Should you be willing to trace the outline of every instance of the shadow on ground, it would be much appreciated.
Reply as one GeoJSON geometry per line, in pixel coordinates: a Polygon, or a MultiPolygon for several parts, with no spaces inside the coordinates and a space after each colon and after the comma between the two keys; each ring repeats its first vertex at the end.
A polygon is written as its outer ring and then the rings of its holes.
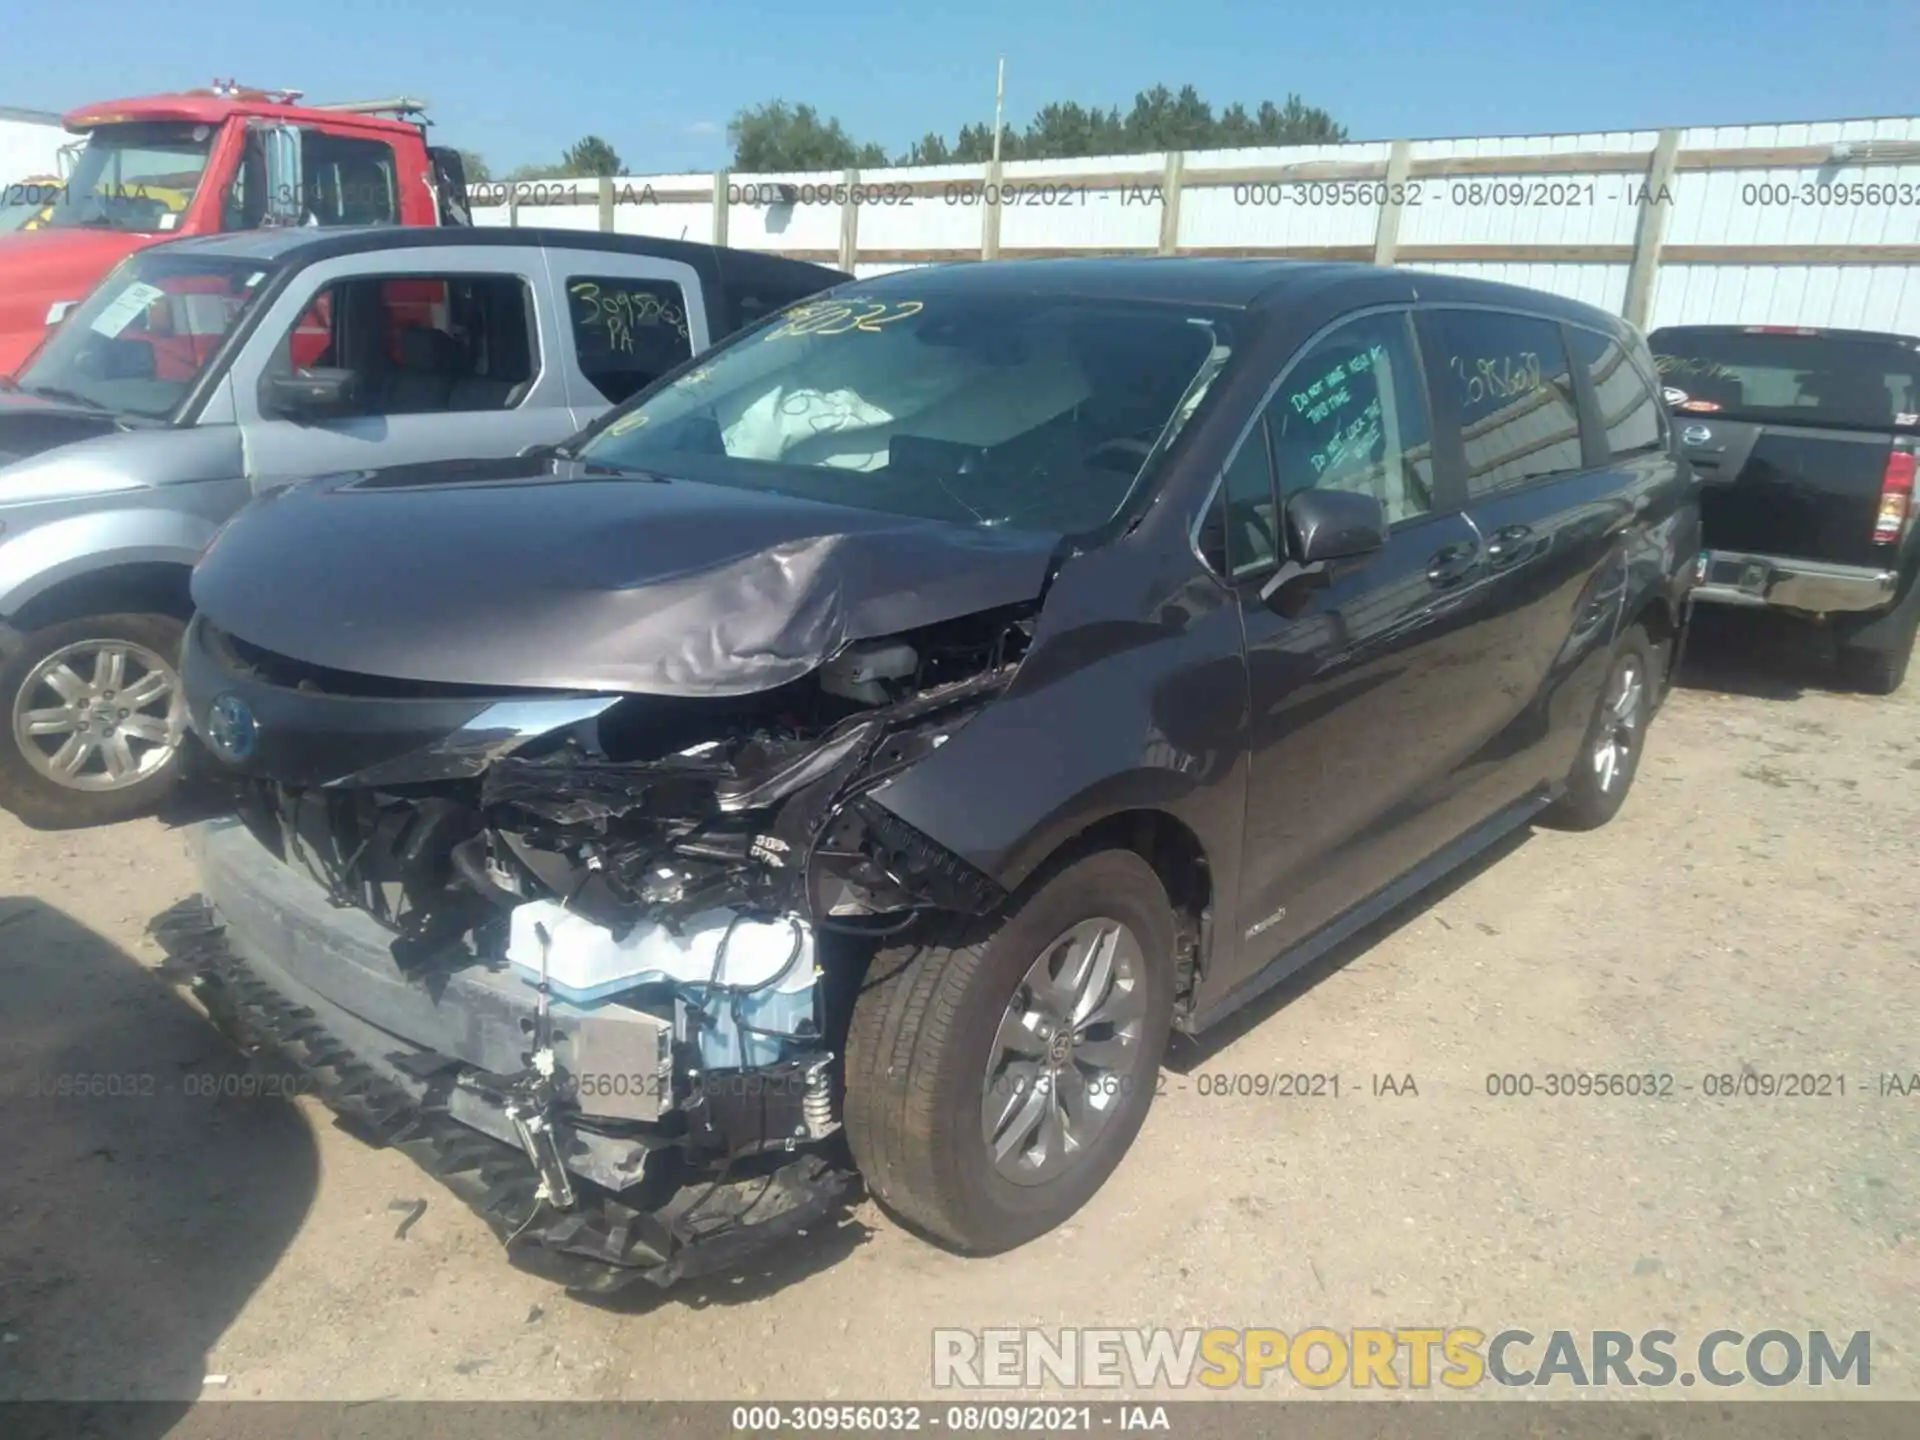
{"type": "Polygon", "coordinates": [[[203,1390],[207,1355],[291,1242],[316,1192],[319,1159],[309,1127],[290,1100],[258,1094],[269,1087],[168,984],[101,937],[39,900],[0,896],[0,973],[7,987],[0,1013],[0,1331],[0,1401],[141,1399],[176,1403],[126,1408],[127,1435],[161,1435],[203,1390]]]}
{"type": "Polygon", "coordinates": [[[1680,687],[1779,701],[1796,700],[1808,692],[1844,692],[1850,690],[1837,669],[1831,638],[1811,624],[1760,611],[1748,611],[1715,606],[1698,606],[1689,621],[1686,649],[1675,681],[1680,687]]]}

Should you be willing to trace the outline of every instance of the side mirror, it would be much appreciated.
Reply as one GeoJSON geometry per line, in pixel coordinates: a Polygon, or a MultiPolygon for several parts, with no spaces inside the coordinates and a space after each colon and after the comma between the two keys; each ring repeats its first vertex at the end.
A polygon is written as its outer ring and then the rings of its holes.
{"type": "Polygon", "coordinates": [[[359,378],[356,372],[347,369],[316,367],[285,375],[271,375],[262,379],[258,407],[264,417],[299,421],[337,418],[354,410],[358,400],[359,378]]]}
{"type": "Polygon", "coordinates": [[[1381,550],[1387,542],[1388,522],[1382,504],[1372,496],[1337,490],[1301,490],[1290,497],[1284,508],[1290,555],[1300,565],[1360,557],[1381,550]]]}

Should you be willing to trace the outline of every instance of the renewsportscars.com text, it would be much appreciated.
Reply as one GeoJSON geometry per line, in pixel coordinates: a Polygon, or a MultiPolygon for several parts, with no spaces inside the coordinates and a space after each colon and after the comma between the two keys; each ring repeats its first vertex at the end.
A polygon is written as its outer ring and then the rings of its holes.
{"type": "Polygon", "coordinates": [[[1479,1329],[1470,1327],[1310,1327],[1291,1333],[1269,1328],[1153,1329],[1106,1328],[934,1330],[932,1384],[940,1389],[1069,1388],[1247,1388],[1291,1384],[1313,1389],[1469,1389],[1491,1384],[1512,1387],[1868,1387],[1871,1382],[1871,1332],[1716,1329],[1690,1341],[1672,1331],[1479,1329]]]}

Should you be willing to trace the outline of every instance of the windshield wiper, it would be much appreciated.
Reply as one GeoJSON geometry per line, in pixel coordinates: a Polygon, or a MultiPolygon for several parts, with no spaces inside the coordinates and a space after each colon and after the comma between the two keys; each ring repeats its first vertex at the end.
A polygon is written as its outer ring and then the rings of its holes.
{"type": "Polygon", "coordinates": [[[43,398],[79,404],[90,409],[107,412],[109,408],[93,398],[75,391],[56,386],[46,385],[29,385],[17,387],[23,392],[43,398]]]}

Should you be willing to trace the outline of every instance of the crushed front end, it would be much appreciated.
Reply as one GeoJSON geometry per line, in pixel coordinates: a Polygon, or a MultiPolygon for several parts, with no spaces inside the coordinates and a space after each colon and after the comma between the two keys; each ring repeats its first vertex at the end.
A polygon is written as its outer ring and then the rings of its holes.
{"type": "Polygon", "coordinates": [[[196,727],[233,787],[232,813],[190,831],[204,894],[155,925],[163,945],[191,966],[208,1012],[245,1046],[272,1049],[301,1067],[335,1110],[426,1166],[486,1218],[517,1264],[586,1291],[608,1291],[642,1278],[661,1284],[731,1266],[842,1209],[856,1183],[839,1134],[844,1030],[868,957],[925,912],[986,913],[1005,898],[996,883],[875,804],[871,794],[938,746],[1008,685],[1030,638],[1034,605],[1006,607],[847,647],[798,681],[742,697],[683,697],[486,690],[392,680],[319,669],[250,645],[201,616],[190,630],[182,669],[196,727]]]}

